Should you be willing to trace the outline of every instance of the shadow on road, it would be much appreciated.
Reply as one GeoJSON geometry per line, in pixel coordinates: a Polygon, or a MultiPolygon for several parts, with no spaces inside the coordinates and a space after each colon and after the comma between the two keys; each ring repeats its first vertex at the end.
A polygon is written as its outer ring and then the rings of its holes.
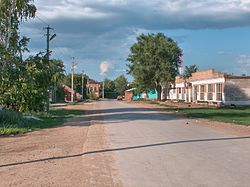
{"type": "Polygon", "coordinates": [[[158,120],[163,121],[175,120],[179,117],[177,116],[163,111],[166,111],[160,108],[153,108],[155,109],[149,108],[117,108],[113,109],[90,110],[84,111],[87,113],[86,114],[76,117],[69,122],[64,125],[69,126],[88,126],[88,125],[97,123],[100,124],[111,124],[139,120],[148,121],[146,120],[160,121],[158,120]]]}
{"type": "Polygon", "coordinates": [[[37,163],[47,161],[57,160],[66,159],[84,156],[84,155],[88,155],[102,153],[112,152],[129,150],[145,148],[152,147],[162,146],[176,144],[181,144],[192,143],[201,142],[220,141],[228,141],[246,139],[250,139],[250,136],[246,136],[248,137],[234,137],[222,138],[202,139],[196,139],[177,141],[167,142],[151,144],[134,146],[124,147],[120,148],[108,149],[99,150],[86,152],[78,154],[62,156],[45,158],[41,159],[13,163],[9,163],[0,165],[0,168],[15,166],[17,166],[27,164],[37,163]]]}

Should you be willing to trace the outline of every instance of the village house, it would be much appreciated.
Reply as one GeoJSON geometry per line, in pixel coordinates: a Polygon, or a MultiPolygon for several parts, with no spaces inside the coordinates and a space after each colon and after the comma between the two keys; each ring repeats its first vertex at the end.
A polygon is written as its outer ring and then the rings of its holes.
{"type": "Polygon", "coordinates": [[[82,95],[76,92],[66,85],[62,85],[63,88],[65,93],[65,102],[70,102],[71,100],[72,94],[73,92],[73,97],[74,101],[77,100],[78,100],[82,99],[82,95]]]}
{"type": "Polygon", "coordinates": [[[191,77],[185,80],[179,77],[176,77],[175,85],[172,85],[167,98],[171,100],[182,101],[196,103],[212,103],[220,105],[250,105],[250,76],[236,76],[218,72],[212,69],[210,70],[202,71],[193,73],[191,77]]]}
{"type": "Polygon", "coordinates": [[[97,96],[95,97],[100,97],[100,90],[101,84],[98,82],[91,79],[90,79],[87,81],[87,85],[88,93],[93,93],[97,96]]]}

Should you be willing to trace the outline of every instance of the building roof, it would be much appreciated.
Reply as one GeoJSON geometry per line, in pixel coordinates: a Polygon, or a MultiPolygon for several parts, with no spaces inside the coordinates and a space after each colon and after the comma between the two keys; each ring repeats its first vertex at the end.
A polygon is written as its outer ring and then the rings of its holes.
{"type": "MultiPolygon", "coordinates": [[[[210,70],[199,71],[191,74],[193,75],[186,80],[188,82],[199,80],[203,80],[219,78],[236,79],[250,79],[250,76],[236,76],[224,73],[219,72],[214,70],[215,69],[208,69],[210,70]]],[[[175,83],[181,83],[185,82],[185,80],[179,76],[177,76],[175,80],[175,83]]]]}
{"type": "Polygon", "coordinates": [[[92,79],[89,79],[88,82],[88,84],[100,84],[100,82],[98,82],[92,79]]]}
{"type": "Polygon", "coordinates": [[[63,85],[64,90],[69,93],[73,93],[71,92],[75,93],[74,92],[71,88],[66,85],[63,85]]]}
{"type": "Polygon", "coordinates": [[[125,91],[126,92],[130,92],[136,90],[136,88],[132,88],[125,91]]]}

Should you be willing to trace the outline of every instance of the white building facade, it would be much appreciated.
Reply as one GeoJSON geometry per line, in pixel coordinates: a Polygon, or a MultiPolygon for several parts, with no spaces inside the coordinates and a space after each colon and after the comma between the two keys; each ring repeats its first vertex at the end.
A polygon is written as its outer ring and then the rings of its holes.
{"type": "Polygon", "coordinates": [[[193,73],[189,79],[184,80],[179,77],[176,77],[175,85],[173,85],[169,92],[168,99],[172,100],[181,101],[192,103],[210,103],[228,105],[250,105],[250,77],[246,76],[229,76],[229,75],[217,72],[214,70],[209,70],[193,73]]]}

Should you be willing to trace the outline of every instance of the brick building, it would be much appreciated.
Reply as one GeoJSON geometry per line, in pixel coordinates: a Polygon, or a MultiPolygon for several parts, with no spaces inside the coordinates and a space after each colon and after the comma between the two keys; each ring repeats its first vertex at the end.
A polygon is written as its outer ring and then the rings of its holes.
{"type": "Polygon", "coordinates": [[[80,100],[82,97],[82,95],[76,92],[66,85],[61,86],[63,87],[65,94],[65,100],[66,102],[70,102],[71,100],[71,96],[73,92],[73,96],[74,102],[76,100],[80,100]]]}
{"type": "Polygon", "coordinates": [[[209,70],[193,73],[190,78],[185,80],[179,77],[176,77],[175,85],[173,85],[169,92],[168,99],[173,100],[181,100],[187,102],[193,102],[197,103],[201,102],[222,104],[227,105],[250,105],[250,76],[236,76],[230,75],[223,73],[218,72],[214,70],[209,70]]]}
{"type": "Polygon", "coordinates": [[[125,100],[128,101],[132,101],[133,99],[134,92],[135,88],[131,88],[133,89],[126,90],[125,93],[125,100]]]}
{"type": "Polygon", "coordinates": [[[95,97],[100,97],[100,91],[101,83],[98,82],[91,79],[90,78],[87,82],[87,85],[88,93],[93,93],[97,96],[95,97]]]}

